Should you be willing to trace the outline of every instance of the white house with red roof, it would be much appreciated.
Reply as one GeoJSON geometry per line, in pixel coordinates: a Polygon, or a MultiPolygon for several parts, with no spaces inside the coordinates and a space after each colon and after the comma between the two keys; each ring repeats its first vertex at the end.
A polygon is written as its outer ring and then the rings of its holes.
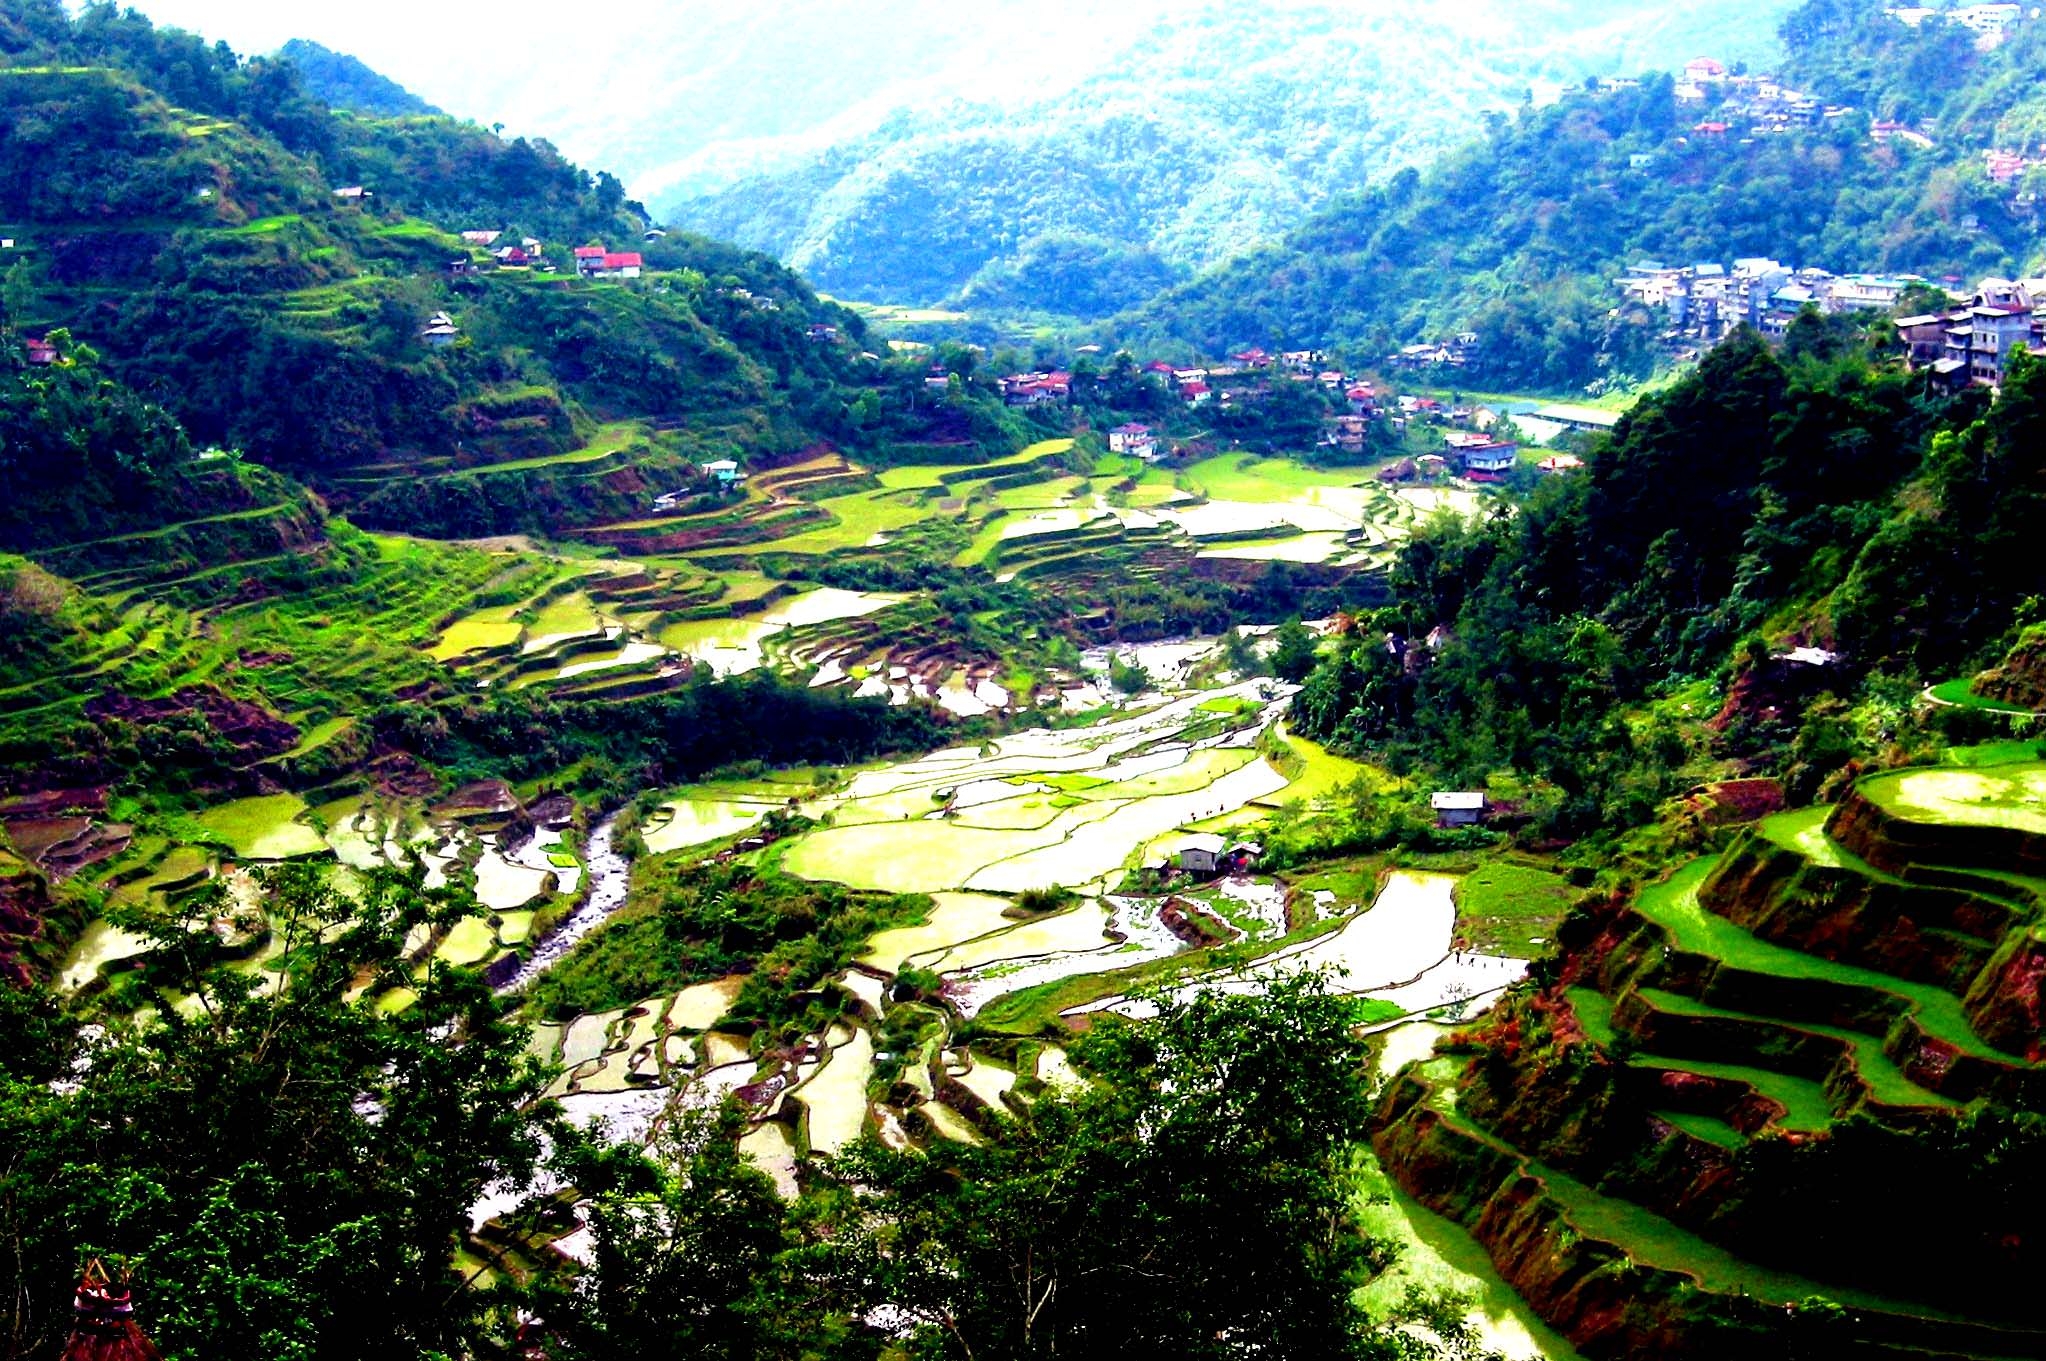
{"type": "Polygon", "coordinates": [[[1148,462],[1154,460],[1158,454],[1158,447],[1155,435],[1149,426],[1141,423],[1129,423],[1111,430],[1108,441],[1111,453],[1131,455],[1148,462]]]}
{"type": "Polygon", "coordinates": [[[1715,59],[1708,57],[1701,57],[1688,62],[1684,69],[1685,78],[1691,84],[1702,85],[1724,81],[1726,75],[1726,67],[1715,59]]]}
{"type": "Polygon", "coordinates": [[[636,279],[642,276],[643,258],[642,253],[615,253],[602,246],[577,247],[574,252],[575,267],[579,276],[588,279],[636,279]]]}

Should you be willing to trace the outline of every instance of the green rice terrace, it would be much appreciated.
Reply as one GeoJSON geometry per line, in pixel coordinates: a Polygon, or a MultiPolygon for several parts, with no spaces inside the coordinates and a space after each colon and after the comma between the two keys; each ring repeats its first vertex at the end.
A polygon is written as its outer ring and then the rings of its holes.
{"type": "MultiPolygon", "coordinates": [[[[175,817],[72,794],[15,799],[0,810],[14,863],[35,865],[102,907],[28,950],[75,1003],[125,1010],[197,1005],[155,961],[145,921],[203,909],[231,967],[270,987],[287,967],[249,875],[277,862],[327,866],[339,885],[380,866],[418,867],[428,885],[470,888],[480,910],[405,941],[411,969],[462,964],[525,996],[532,1050],[555,1074],[549,1092],[575,1120],[646,1141],[688,1107],[735,1095],[748,1115],[741,1147],[791,1195],[811,1154],[839,1152],[868,1132],[897,1148],[972,1140],[1047,1089],[1086,1081],[1062,1041],[1139,985],[1238,988],[1312,967],[1337,971],[1362,1023],[1385,1036],[1388,1071],[1519,982],[1571,898],[1565,880],[1531,860],[1440,858],[1441,870],[1399,869],[1378,856],[1276,875],[1258,870],[1254,848],[1219,877],[1179,868],[1190,847],[1236,853],[1268,818],[1315,816],[1358,787],[1396,792],[1395,779],[1285,733],[1290,685],[1230,673],[1214,637],[1121,648],[1154,679],[1140,694],[1113,698],[1103,654],[1080,657],[1042,721],[899,759],[743,774],[637,793],[623,812],[599,819],[544,781],[436,786],[402,763],[377,767],[358,714],[300,715],[266,737],[271,791],[212,801],[175,817]],[[738,949],[694,907],[737,884],[789,914],[738,949]],[[372,761],[369,782],[318,760],[334,750],[372,761]]],[[[801,648],[831,637],[851,688],[888,680],[885,648],[842,631],[905,606],[898,598],[608,559],[549,558],[372,537],[355,546],[367,563],[409,569],[406,601],[436,617],[434,628],[388,627],[376,642],[482,689],[537,687],[572,695],[610,676],[660,676],[626,652],[664,633],[685,646],[660,657],[822,672],[801,648]],[[660,622],[722,592],[753,602],[740,620],[660,622]],[[695,635],[696,622],[758,625],[759,634],[695,635]]],[[[1463,1232],[1403,1196],[1371,1211],[1415,1279],[1477,1283],[1472,1322],[1510,1356],[1573,1355],[1507,1289],[1463,1232]]],[[[219,653],[218,675],[251,646],[292,646],[297,667],[321,657],[312,618],[239,606],[197,610],[192,647],[219,653]]],[[[511,1205],[479,1207],[475,1259],[513,1272],[581,1250],[574,1234],[506,1217],[511,1205]]],[[[918,695],[971,714],[1000,707],[985,682],[918,695]]],[[[413,1005],[411,988],[362,980],[362,1003],[393,1011],[413,1005]]],[[[1382,1282],[1373,1298],[1391,1309],[1399,1294],[1382,1282]]]]}
{"type": "Polygon", "coordinates": [[[1839,805],[1777,814],[1739,833],[1725,852],[1575,910],[1559,932],[1563,953],[1535,990],[1517,994],[1451,1043],[1444,1057],[1406,1071],[1384,1096],[1372,1142],[1392,1177],[1422,1204],[1471,1230],[1534,1311],[1590,1355],[2034,1356],[2046,1345],[2023,1282],[2036,1267],[2024,1194],[2009,1191],[1986,1143],[1984,1104],[2033,1108],[2046,1088],[2044,880],[2046,764],[2023,758],[2004,764],[1902,770],[1862,777],[1839,805]]]}

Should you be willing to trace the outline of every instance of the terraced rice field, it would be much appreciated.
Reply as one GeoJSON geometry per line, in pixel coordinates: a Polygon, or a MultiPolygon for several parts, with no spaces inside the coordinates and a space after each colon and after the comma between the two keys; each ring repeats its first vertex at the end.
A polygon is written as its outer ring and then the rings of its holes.
{"type": "Polygon", "coordinates": [[[1277,701],[1258,701],[1256,684],[1244,684],[1231,693],[1258,704],[1239,732],[1200,739],[1199,746],[1175,740],[1179,732],[1212,716],[1197,711],[1207,695],[1179,698],[1144,715],[1099,728],[1025,733],[1003,741],[992,756],[953,750],[859,775],[841,794],[803,805],[810,816],[831,815],[835,825],[806,835],[789,849],[783,863],[792,873],[861,887],[906,892],[973,890],[1010,893],[1053,885],[1082,885],[1113,876],[1128,866],[1134,850],[1186,823],[1236,809],[1283,789],[1287,780],[1248,750],[1247,738],[1277,716],[1277,701]],[[1045,798],[1056,780],[1072,784],[1076,776],[1084,783],[1064,801],[1045,798]]]}
{"type": "Polygon", "coordinates": [[[281,794],[240,800],[201,813],[199,821],[224,839],[240,857],[255,860],[283,860],[323,854],[327,844],[311,826],[299,820],[308,807],[297,795],[281,794]]]}
{"type": "MultiPolygon", "coordinates": [[[[1336,929],[1272,952],[1241,971],[1208,974],[1183,986],[1182,998],[1196,991],[1239,994],[1260,991],[1279,978],[1315,971],[1329,972],[1343,991],[1388,1002],[1411,1014],[1464,1005],[1493,995],[1525,976],[1526,962],[1508,957],[1471,954],[1454,949],[1457,920],[1453,876],[1396,871],[1389,875],[1371,908],[1336,929]]],[[[1154,1005],[1141,999],[1113,997],[1072,1009],[1069,1016],[1110,1009],[1136,1018],[1156,1014],[1154,1005]]]]}
{"type": "Polygon", "coordinates": [[[1014,925],[1013,920],[1004,914],[1013,906],[1010,899],[993,895],[939,892],[933,895],[935,907],[924,924],[881,931],[870,941],[860,962],[893,974],[915,961],[936,956],[957,945],[1014,925]]]}
{"type": "Polygon", "coordinates": [[[683,798],[667,802],[642,826],[641,837],[650,853],[660,854],[736,836],[752,828],[779,804],[730,800],[683,798]]]}
{"type": "Polygon", "coordinates": [[[2033,762],[2020,765],[1969,770],[1946,769],[1901,771],[1869,779],[1860,786],[1865,795],[1884,809],[1916,821],[2011,828],[2046,835],[2046,765],[2033,762]]]}
{"type": "Polygon", "coordinates": [[[756,614],[743,617],[693,620],[671,624],[660,632],[659,641],[666,648],[710,666],[719,675],[736,675],[759,669],[771,661],[770,640],[795,629],[865,617],[903,602],[904,596],[820,588],[797,595],[756,614]]]}
{"type": "Polygon", "coordinates": [[[1668,930],[1678,948],[1718,959],[1736,967],[1787,978],[1816,979],[1888,992],[1910,1001],[1926,1031],[1969,1054],[2001,1061],[2009,1058],[1982,1041],[1969,1024],[1960,999],[1937,987],[1823,959],[1757,939],[1733,923],[1706,911],[1698,901],[1698,889],[1713,867],[1711,860],[1698,860],[1660,883],[1643,888],[1635,900],[1638,912],[1668,930]]]}
{"type": "Polygon", "coordinates": [[[89,984],[106,965],[135,957],[152,948],[154,943],[150,937],[114,925],[102,919],[91,922],[80,935],[58,972],[56,983],[58,991],[67,994],[75,992],[89,984]]]}
{"type": "Polygon", "coordinates": [[[492,651],[514,647],[523,639],[524,627],[510,617],[512,607],[499,607],[457,621],[448,628],[428,653],[434,660],[446,662],[473,651],[492,651]]]}
{"type": "Polygon", "coordinates": [[[837,1036],[829,1057],[795,1092],[805,1103],[809,1146],[814,1152],[839,1153],[856,1140],[865,1127],[869,1112],[866,1090],[872,1071],[874,1050],[871,1037],[865,1028],[853,1028],[849,1034],[837,1036]]]}
{"type": "Polygon", "coordinates": [[[1383,1315],[1400,1306],[1409,1290],[1449,1291],[1472,1299],[1466,1320],[1476,1331],[1484,1350],[1513,1361],[1579,1361],[1579,1354],[1563,1337],[1547,1327],[1519,1295],[1501,1279],[1482,1246],[1460,1227],[1418,1204],[1370,1162],[1360,1172],[1361,1185],[1353,1205],[1364,1233],[1399,1246],[1395,1264],[1363,1290],[1360,1301],[1374,1314],[1383,1315]]]}

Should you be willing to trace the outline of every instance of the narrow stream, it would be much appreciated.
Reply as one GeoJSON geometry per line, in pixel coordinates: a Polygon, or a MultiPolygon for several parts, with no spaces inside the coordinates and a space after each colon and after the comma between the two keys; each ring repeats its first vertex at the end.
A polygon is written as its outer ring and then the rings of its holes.
{"type": "Polygon", "coordinates": [[[535,948],[531,956],[504,977],[491,980],[499,994],[520,993],[570,953],[575,946],[627,902],[630,862],[614,847],[616,813],[599,821],[592,829],[585,850],[586,891],[579,905],[535,948]]]}

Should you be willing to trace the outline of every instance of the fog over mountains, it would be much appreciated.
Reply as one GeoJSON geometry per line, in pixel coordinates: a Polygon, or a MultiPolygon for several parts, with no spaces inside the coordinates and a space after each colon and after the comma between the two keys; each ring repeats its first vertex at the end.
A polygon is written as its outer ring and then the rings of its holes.
{"type": "Polygon", "coordinates": [[[968,7],[931,0],[783,0],[736,7],[626,0],[581,23],[554,14],[482,24],[472,13],[375,1],[331,12],[221,0],[149,0],[147,12],[258,51],[303,37],[353,55],[450,112],[548,138],[583,164],[611,169],[659,215],[778,254],[836,292],[922,303],[954,298],[1098,315],[1281,233],[1334,194],[1379,180],[1481,133],[1484,117],[1595,76],[1673,66],[1706,50],[1730,62],[1771,58],[1785,0],[1619,2],[1310,0],[1249,8],[1206,0],[1171,5],[1102,0],[979,0],[968,7]]]}

